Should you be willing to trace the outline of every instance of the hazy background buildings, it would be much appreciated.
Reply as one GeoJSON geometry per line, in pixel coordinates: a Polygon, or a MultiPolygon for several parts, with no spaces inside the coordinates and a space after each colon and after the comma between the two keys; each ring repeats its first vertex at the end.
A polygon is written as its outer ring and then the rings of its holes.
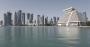
{"type": "Polygon", "coordinates": [[[26,13],[21,10],[16,11],[15,13],[9,12],[3,14],[4,15],[4,20],[0,21],[0,25],[4,25],[4,26],[52,26],[53,25],[54,26],[54,25],[57,25],[57,23],[59,19],[59,17],[56,18],[56,17],[53,17],[53,19],[52,18],[50,19],[50,18],[48,18],[48,16],[44,16],[44,15],[38,15],[36,16],[37,18],[34,18],[34,14],[33,13],[26,13]],[[13,16],[15,16],[13,17],[13,16]],[[13,19],[14,18],[14,19],[13,19]],[[58,20],[57,19],[58,19],[58,20]]]}
{"type": "MultiPolygon", "coordinates": [[[[35,17],[34,17],[35,19],[38,14],[43,15],[44,13],[44,15],[49,17],[58,16],[62,17],[64,13],[64,12],[61,11],[66,8],[71,7],[71,6],[79,9],[80,10],[86,11],[88,16],[89,17],[90,17],[89,15],[90,15],[89,11],[90,13],[89,9],[90,11],[90,5],[89,7],[90,2],[89,4],[90,0],[0,0],[0,18],[2,21],[3,17],[2,19],[3,15],[3,13],[4,13],[8,11],[12,12],[13,13],[16,11],[21,10],[23,10],[21,11],[28,13],[26,12],[34,13],[35,17]]],[[[90,18],[89,18],[89,19],[90,19],[90,18]]]]}
{"type": "MultiPolygon", "coordinates": [[[[90,2],[89,4],[90,0],[0,0],[0,20],[5,20],[3,18],[4,16],[2,15],[8,11],[12,12],[12,13],[19,11],[17,10],[21,10],[24,11],[21,13],[25,13],[24,12],[27,13],[29,12],[31,15],[33,13],[34,14],[34,18],[33,19],[36,19],[37,17],[37,15],[41,15],[45,14],[43,15],[48,16],[48,20],[50,18],[54,19],[52,17],[56,16],[57,17],[62,17],[64,13],[61,11],[65,8],[71,7],[71,6],[76,8],[77,9],[78,7],[78,10],[86,11],[87,13],[87,18],[88,16],[90,20],[90,15],[89,17],[90,13],[89,14],[90,10],[89,12],[90,8],[89,6],[90,2]]],[[[14,19],[14,16],[12,16],[12,19],[14,19]]],[[[11,14],[13,15],[15,14],[11,14]]],[[[25,18],[27,18],[26,16],[25,18]]],[[[17,20],[19,20],[18,18],[17,20]]],[[[35,21],[37,20],[33,20],[35,21]]]]}

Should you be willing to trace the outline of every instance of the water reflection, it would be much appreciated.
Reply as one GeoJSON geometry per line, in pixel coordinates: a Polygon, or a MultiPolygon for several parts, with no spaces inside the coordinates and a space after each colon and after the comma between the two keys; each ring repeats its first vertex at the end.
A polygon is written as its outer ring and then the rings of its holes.
{"type": "Polygon", "coordinates": [[[12,27],[8,26],[9,27],[0,27],[0,47],[12,47],[13,43],[13,32],[12,27]]]}
{"type": "Polygon", "coordinates": [[[79,27],[64,27],[50,26],[33,26],[35,27],[31,26],[13,26],[11,27],[4,27],[0,28],[0,47],[86,47],[90,46],[90,35],[89,37],[90,33],[90,31],[89,33],[90,29],[89,28],[79,27]]]}
{"type": "MultiPolygon", "coordinates": [[[[43,26],[40,26],[40,27],[38,26],[38,27],[32,27],[33,29],[32,29],[32,33],[31,34],[33,35],[29,37],[32,37],[32,41],[30,46],[32,46],[32,47],[37,47],[38,46],[38,47],[41,47],[44,46],[47,47],[47,46],[53,46],[53,45],[50,45],[52,43],[53,44],[52,42],[53,42],[53,39],[54,39],[54,31],[52,29],[53,29],[53,27],[50,28],[50,27],[43,27],[43,26]]],[[[30,41],[29,42],[30,42],[30,41]]],[[[30,43],[29,44],[30,44],[30,43]]]]}
{"type": "Polygon", "coordinates": [[[20,46],[21,47],[25,45],[23,45],[25,42],[25,27],[21,26],[23,27],[18,27],[20,26],[16,27],[13,27],[14,34],[13,38],[14,37],[13,43],[14,41],[14,46],[16,47],[20,46]]]}
{"type": "Polygon", "coordinates": [[[89,42],[90,42],[89,40],[90,40],[90,38],[88,38],[89,34],[87,33],[90,33],[90,29],[86,27],[87,28],[81,27],[81,28],[79,33],[80,43],[79,47],[90,47],[90,44],[89,46],[90,43],[87,42],[89,42]]]}
{"type": "Polygon", "coordinates": [[[62,42],[62,45],[67,47],[87,47],[88,45],[87,40],[87,36],[88,36],[86,31],[85,28],[77,27],[59,27],[57,34],[57,39],[62,42]],[[63,45],[63,44],[64,44],[65,45],[63,45]]]}
{"type": "Polygon", "coordinates": [[[76,38],[77,40],[80,29],[79,27],[62,27],[60,28],[59,29],[59,33],[57,33],[67,39],[72,39],[76,38]]]}

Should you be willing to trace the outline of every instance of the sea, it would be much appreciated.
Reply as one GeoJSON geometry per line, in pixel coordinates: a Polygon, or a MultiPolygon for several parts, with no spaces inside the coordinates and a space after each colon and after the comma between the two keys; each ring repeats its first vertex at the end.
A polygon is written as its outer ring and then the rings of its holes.
{"type": "Polygon", "coordinates": [[[90,27],[67,27],[53,26],[2,26],[4,27],[0,27],[0,47],[90,47],[90,27]]]}

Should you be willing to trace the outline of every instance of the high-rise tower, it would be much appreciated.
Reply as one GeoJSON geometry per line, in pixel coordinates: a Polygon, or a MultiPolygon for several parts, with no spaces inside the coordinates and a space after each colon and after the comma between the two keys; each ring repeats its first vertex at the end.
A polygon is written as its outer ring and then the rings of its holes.
{"type": "Polygon", "coordinates": [[[25,13],[22,13],[21,18],[22,25],[25,25],[25,13]]]}
{"type": "Polygon", "coordinates": [[[8,26],[12,25],[12,18],[11,20],[12,13],[10,12],[8,12],[4,14],[4,25],[6,26],[8,26]]]}

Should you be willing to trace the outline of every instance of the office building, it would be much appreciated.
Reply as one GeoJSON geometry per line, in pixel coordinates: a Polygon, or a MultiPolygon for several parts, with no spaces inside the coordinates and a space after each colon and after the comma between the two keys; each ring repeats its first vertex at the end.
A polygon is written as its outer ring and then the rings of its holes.
{"type": "Polygon", "coordinates": [[[25,13],[22,13],[21,17],[22,25],[25,25],[25,13]]]}
{"type": "Polygon", "coordinates": [[[29,23],[32,24],[33,22],[33,14],[30,15],[29,23]]]}
{"type": "Polygon", "coordinates": [[[40,15],[37,15],[37,24],[39,27],[41,23],[41,19],[40,15]]]}
{"type": "Polygon", "coordinates": [[[55,17],[53,17],[53,25],[56,25],[57,23],[57,18],[55,17]]]}
{"type": "Polygon", "coordinates": [[[6,26],[8,26],[12,25],[12,21],[11,16],[12,18],[12,13],[10,12],[8,12],[4,14],[4,25],[6,26]]]}
{"type": "Polygon", "coordinates": [[[17,13],[15,11],[14,18],[14,24],[16,27],[17,23],[17,13]]]}
{"type": "Polygon", "coordinates": [[[51,17],[50,21],[50,25],[53,25],[53,19],[51,17]]]}
{"type": "Polygon", "coordinates": [[[42,26],[44,26],[44,14],[41,18],[42,26]]]}
{"type": "Polygon", "coordinates": [[[17,13],[16,11],[14,17],[14,22],[15,26],[21,26],[22,24],[21,18],[22,12],[20,9],[17,13]]]}
{"type": "Polygon", "coordinates": [[[48,25],[48,17],[45,17],[45,25],[48,25]]]}
{"type": "Polygon", "coordinates": [[[18,17],[17,16],[18,20],[18,24],[19,26],[22,25],[21,19],[22,11],[23,10],[19,10],[17,13],[18,17]]]}
{"type": "Polygon", "coordinates": [[[29,25],[30,17],[30,13],[27,13],[27,25],[29,25]]]}

